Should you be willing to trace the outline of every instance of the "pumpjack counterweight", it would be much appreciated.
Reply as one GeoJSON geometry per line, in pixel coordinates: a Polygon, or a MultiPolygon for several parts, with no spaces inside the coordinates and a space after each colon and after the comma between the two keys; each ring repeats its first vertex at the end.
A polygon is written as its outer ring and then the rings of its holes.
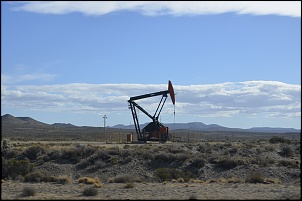
{"type": "Polygon", "coordinates": [[[171,98],[173,105],[175,105],[175,96],[173,87],[171,82],[169,79],[168,86],[168,90],[151,93],[132,97],[128,100],[132,114],[138,141],[157,141],[166,142],[170,137],[169,138],[168,128],[158,121],[158,118],[162,110],[169,93],[171,98]],[[134,101],[155,96],[159,96],[162,95],[162,97],[153,117],[149,113],[134,101]],[[152,119],[152,122],[151,122],[141,130],[140,127],[138,118],[136,110],[136,107],[150,118],[152,119]]]}

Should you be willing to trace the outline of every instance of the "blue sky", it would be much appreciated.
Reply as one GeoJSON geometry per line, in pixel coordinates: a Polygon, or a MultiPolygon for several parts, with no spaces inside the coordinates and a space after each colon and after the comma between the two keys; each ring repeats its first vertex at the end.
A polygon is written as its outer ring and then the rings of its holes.
{"type": "MultiPolygon", "coordinates": [[[[103,126],[103,116],[107,115],[106,126],[133,124],[132,116],[127,101],[130,97],[160,91],[167,89],[169,79],[173,84],[176,95],[175,114],[171,101],[167,100],[160,117],[161,123],[171,123],[202,122],[206,124],[215,124],[235,128],[272,127],[301,128],[301,1],[260,2],[206,2],[161,2],[157,1],[135,2],[128,1],[124,2],[107,1],[97,2],[63,2],[57,1],[37,2],[1,2],[1,115],[8,114],[18,117],[28,116],[46,123],[70,123],[80,126],[103,126]]],[[[152,115],[155,111],[161,97],[154,97],[142,100],[138,103],[152,115]]],[[[151,121],[146,115],[139,113],[140,124],[151,121]]]]}

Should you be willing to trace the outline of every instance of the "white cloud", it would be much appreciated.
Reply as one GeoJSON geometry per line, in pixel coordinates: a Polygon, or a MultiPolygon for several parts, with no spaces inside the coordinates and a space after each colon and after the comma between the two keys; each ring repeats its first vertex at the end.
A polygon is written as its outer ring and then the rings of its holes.
{"type": "Polygon", "coordinates": [[[268,15],[270,14],[297,17],[301,17],[301,1],[50,1],[46,2],[42,1],[33,1],[31,2],[19,2],[13,10],[50,14],[66,14],[74,12],[79,12],[88,15],[102,15],[122,10],[135,11],[142,13],[144,15],[173,15],[177,16],[184,15],[192,15],[215,14],[230,12],[234,12],[238,14],[268,15]]]}
{"type": "Polygon", "coordinates": [[[1,83],[4,84],[13,84],[20,83],[28,81],[39,81],[46,82],[54,80],[54,79],[58,76],[54,74],[42,73],[36,73],[32,74],[19,74],[13,75],[1,74],[1,83]]]}
{"type": "MultiPolygon", "coordinates": [[[[232,82],[208,85],[194,85],[186,86],[174,85],[174,89],[176,94],[176,101],[175,108],[178,114],[188,115],[192,114],[204,117],[230,117],[237,114],[243,114],[253,116],[261,116],[272,117],[281,116],[290,118],[301,117],[301,86],[273,81],[247,81],[245,82],[232,82]]],[[[101,111],[116,112],[129,112],[127,100],[131,97],[160,91],[168,89],[166,85],[119,84],[90,84],[72,83],[74,84],[54,85],[1,85],[1,97],[2,107],[9,108],[15,108],[30,109],[44,111],[57,111],[92,112],[96,113],[101,111]]],[[[141,106],[153,115],[160,100],[161,96],[156,96],[150,98],[142,99],[138,101],[141,106]]],[[[164,106],[165,113],[173,113],[174,107],[169,97],[164,106]]]]}

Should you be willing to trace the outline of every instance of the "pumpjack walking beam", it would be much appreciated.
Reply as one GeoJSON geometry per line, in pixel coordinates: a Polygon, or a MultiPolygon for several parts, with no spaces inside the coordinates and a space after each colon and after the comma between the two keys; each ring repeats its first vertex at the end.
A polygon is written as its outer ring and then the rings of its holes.
{"type": "Polygon", "coordinates": [[[171,81],[169,81],[168,86],[168,90],[152,93],[132,97],[128,100],[132,114],[136,131],[137,135],[138,141],[141,141],[146,140],[146,137],[142,135],[138,119],[138,118],[135,107],[136,108],[138,108],[140,110],[150,118],[151,118],[153,122],[155,125],[159,125],[158,118],[162,109],[167,98],[167,94],[169,93],[172,100],[172,103],[175,104],[175,99],[174,90],[171,81]],[[162,97],[158,106],[153,116],[151,115],[134,101],[155,96],[160,96],[158,95],[162,95],[162,97]],[[158,115],[157,113],[158,111],[158,115]]]}

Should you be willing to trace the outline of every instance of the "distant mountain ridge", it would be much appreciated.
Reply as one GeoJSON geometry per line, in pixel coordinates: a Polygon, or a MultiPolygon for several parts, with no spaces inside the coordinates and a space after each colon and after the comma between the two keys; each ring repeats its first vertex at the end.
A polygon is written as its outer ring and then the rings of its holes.
{"type": "MultiPolygon", "coordinates": [[[[260,132],[277,133],[296,132],[300,132],[302,131],[297,129],[291,128],[281,128],[261,127],[254,127],[249,129],[233,128],[224,127],[216,124],[211,124],[207,125],[201,122],[191,122],[187,123],[168,123],[166,124],[162,123],[166,126],[171,130],[181,130],[202,131],[231,131],[252,132],[260,132]]],[[[133,125],[129,126],[131,125],[126,126],[121,124],[119,124],[112,127],[110,128],[129,129],[135,129],[133,125]]],[[[148,123],[144,123],[146,124],[141,124],[140,127],[141,128],[145,127],[148,123]]]]}
{"type": "MultiPolygon", "coordinates": [[[[203,131],[230,131],[253,132],[262,132],[275,133],[300,132],[302,131],[297,129],[291,128],[282,128],[260,127],[254,127],[249,129],[233,128],[224,127],[216,124],[213,124],[207,125],[201,122],[191,122],[187,123],[168,123],[166,124],[162,123],[166,126],[171,130],[180,130],[203,131]]],[[[6,114],[1,117],[1,124],[5,124],[26,125],[43,126],[66,127],[78,127],[74,125],[69,123],[61,123],[47,124],[36,120],[29,117],[15,117],[9,114],[6,114]]],[[[135,129],[134,125],[130,125],[126,126],[122,124],[118,124],[116,125],[108,128],[127,129],[135,129]]],[[[141,128],[145,127],[148,123],[144,123],[146,124],[141,124],[140,127],[141,128]]]]}

